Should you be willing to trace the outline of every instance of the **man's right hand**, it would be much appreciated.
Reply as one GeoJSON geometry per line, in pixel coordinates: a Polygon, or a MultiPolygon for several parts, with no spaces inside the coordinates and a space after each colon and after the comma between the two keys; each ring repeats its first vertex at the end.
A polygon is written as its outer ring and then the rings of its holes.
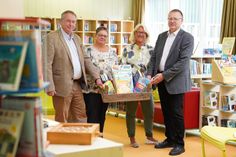
{"type": "Polygon", "coordinates": [[[49,96],[53,96],[57,93],[54,91],[48,91],[47,94],[49,96]]]}

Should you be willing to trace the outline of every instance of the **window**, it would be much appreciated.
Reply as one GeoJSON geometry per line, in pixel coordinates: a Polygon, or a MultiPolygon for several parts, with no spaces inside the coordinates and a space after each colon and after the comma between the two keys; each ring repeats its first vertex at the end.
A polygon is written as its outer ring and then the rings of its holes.
{"type": "Polygon", "coordinates": [[[167,19],[169,11],[173,9],[180,9],[183,13],[184,19],[182,27],[185,31],[190,32],[194,36],[195,42],[195,49],[198,45],[197,53],[201,53],[201,48],[215,48],[218,46],[220,35],[220,27],[222,12],[223,4],[223,0],[146,0],[145,13],[144,18],[145,16],[145,23],[147,27],[150,32],[150,39],[151,45],[155,45],[156,40],[159,34],[164,31],[168,30],[167,19]]]}

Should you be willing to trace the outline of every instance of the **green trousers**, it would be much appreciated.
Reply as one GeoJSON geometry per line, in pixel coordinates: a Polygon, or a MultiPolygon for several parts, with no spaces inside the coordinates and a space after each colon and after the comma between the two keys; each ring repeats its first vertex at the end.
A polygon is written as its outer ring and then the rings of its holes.
{"type": "MultiPolygon", "coordinates": [[[[141,101],[141,105],[142,111],[144,118],[144,122],[145,134],[147,137],[151,137],[154,135],[152,134],[153,126],[154,108],[153,97],[151,96],[150,100],[145,101],[141,101]]],[[[135,102],[126,102],[126,120],[127,132],[129,137],[134,137],[135,135],[135,130],[136,124],[135,126],[136,111],[138,106],[138,102],[134,101],[135,102]]]]}

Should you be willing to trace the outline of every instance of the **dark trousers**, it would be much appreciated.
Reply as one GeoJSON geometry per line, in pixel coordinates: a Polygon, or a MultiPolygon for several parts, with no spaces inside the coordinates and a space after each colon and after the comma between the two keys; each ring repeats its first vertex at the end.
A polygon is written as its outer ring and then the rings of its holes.
{"type": "Polygon", "coordinates": [[[96,93],[87,93],[89,94],[84,94],[84,98],[86,106],[87,122],[90,123],[99,123],[100,127],[100,131],[102,134],[103,130],[105,121],[106,112],[108,107],[108,103],[103,103],[101,95],[96,93]]]}
{"type": "Polygon", "coordinates": [[[164,81],[162,81],[162,82],[158,84],[158,88],[160,99],[162,110],[164,118],[165,130],[165,136],[167,137],[167,141],[176,145],[179,145],[184,146],[184,134],[185,130],[184,125],[183,106],[183,98],[184,94],[183,93],[179,94],[169,94],[165,86],[164,81]]]}

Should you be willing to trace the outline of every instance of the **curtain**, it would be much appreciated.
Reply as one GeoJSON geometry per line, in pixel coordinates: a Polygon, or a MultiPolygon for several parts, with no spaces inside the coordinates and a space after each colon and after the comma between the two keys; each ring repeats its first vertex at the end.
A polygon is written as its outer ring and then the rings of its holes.
{"type": "MultiPolygon", "coordinates": [[[[222,18],[221,25],[220,42],[222,42],[224,37],[236,37],[236,0],[224,0],[223,7],[222,18]]],[[[235,48],[236,42],[234,45],[233,54],[236,54],[235,48]]]]}
{"type": "Polygon", "coordinates": [[[132,14],[134,22],[135,27],[138,23],[142,23],[144,22],[144,18],[145,4],[145,0],[133,0],[132,12],[133,10],[132,14]]]}

